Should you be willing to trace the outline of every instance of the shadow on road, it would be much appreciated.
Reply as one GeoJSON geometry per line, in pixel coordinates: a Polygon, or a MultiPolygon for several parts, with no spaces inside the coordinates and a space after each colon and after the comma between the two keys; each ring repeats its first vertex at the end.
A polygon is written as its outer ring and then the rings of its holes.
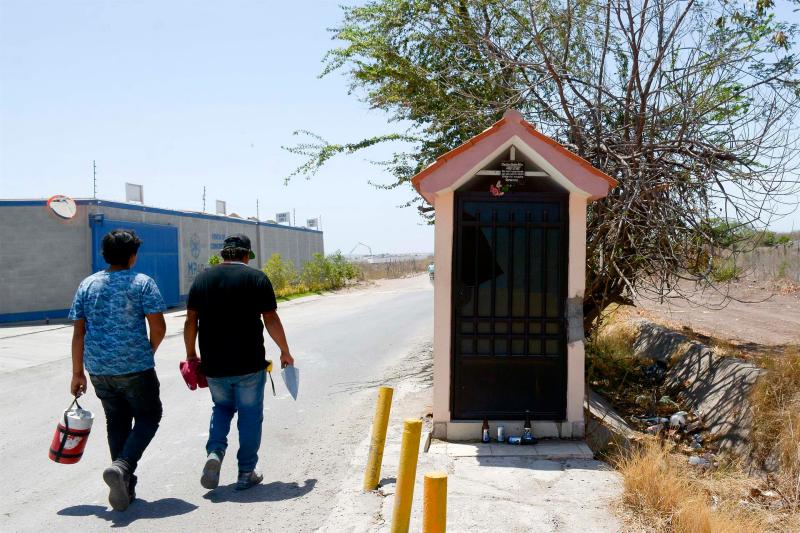
{"type": "Polygon", "coordinates": [[[403,360],[402,364],[388,372],[378,379],[370,381],[363,380],[347,382],[341,382],[334,384],[338,389],[328,395],[348,394],[361,391],[375,389],[381,386],[397,386],[401,381],[407,385],[413,385],[420,390],[430,387],[433,382],[433,352],[432,343],[427,342],[412,349],[403,360]]]}
{"type": "Polygon", "coordinates": [[[227,502],[249,503],[279,501],[293,499],[303,496],[313,490],[317,482],[317,479],[307,479],[302,486],[296,482],[286,483],[277,481],[266,484],[258,485],[244,491],[234,491],[235,483],[217,489],[209,492],[202,497],[214,503],[227,502]]]}
{"type": "Polygon", "coordinates": [[[92,505],[79,505],[65,508],[56,513],[61,516],[85,517],[94,515],[112,523],[112,527],[125,527],[139,519],[155,519],[164,518],[186,514],[195,510],[197,506],[183,500],[175,498],[166,498],[150,502],[140,499],[135,500],[125,512],[110,511],[106,506],[92,505]]]}

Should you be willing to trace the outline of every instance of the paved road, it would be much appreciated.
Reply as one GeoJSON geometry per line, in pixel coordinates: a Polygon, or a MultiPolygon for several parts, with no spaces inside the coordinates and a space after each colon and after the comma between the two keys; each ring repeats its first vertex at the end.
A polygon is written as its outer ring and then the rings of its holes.
{"type": "MultiPolygon", "coordinates": [[[[183,355],[180,312],[168,317],[168,336],[156,357],[165,412],[160,429],[139,465],[139,499],[124,514],[111,511],[107,504],[107,491],[100,475],[108,460],[102,409],[91,391],[83,404],[98,415],[83,461],[75,465],[58,465],[45,458],[58,414],[69,402],[69,330],[55,326],[0,329],[0,415],[2,419],[0,434],[0,531],[92,531],[124,526],[131,531],[311,531],[323,525],[343,484],[356,447],[369,431],[375,386],[409,372],[408,361],[428,346],[432,337],[432,290],[426,275],[421,277],[383,282],[374,287],[284,304],[279,308],[298,367],[302,369],[301,396],[295,404],[277,379],[278,397],[267,399],[260,467],[265,473],[264,485],[239,493],[233,491],[236,473],[235,459],[224,462],[220,489],[208,493],[199,483],[211,403],[207,390],[189,392],[176,370],[183,355]]],[[[234,434],[230,450],[239,446],[234,434]]]]}

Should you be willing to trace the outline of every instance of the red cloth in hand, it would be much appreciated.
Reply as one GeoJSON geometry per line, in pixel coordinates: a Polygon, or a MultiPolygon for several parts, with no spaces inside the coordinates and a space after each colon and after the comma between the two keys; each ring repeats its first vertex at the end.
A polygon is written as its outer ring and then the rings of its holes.
{"type": "Polygon", "coordinates": [[[192,360],[185,360],[180,362],[179,367],[182,376],[190,390],[195,390],[199,387],[204,388],[208,387],[207,379],[200,367],[200,359],[194,359],[192,360]]]}

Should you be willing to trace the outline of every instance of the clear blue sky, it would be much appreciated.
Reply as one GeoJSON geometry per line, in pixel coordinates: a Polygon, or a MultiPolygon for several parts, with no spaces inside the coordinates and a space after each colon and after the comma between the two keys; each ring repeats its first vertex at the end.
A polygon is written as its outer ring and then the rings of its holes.
{"type": "Polygon", "coordinates": [[[79,197],[91,196],[91,163],[97,159],[99,198],[122,200],[126,181],[143,184],[146,205],[195,210],[202,209],[202,185],[207,186],[207,210],[213,211],[214,199],[227,200],[228,211],[253,217],[258,197],[262,219],[273,218],[275,212],[296,209],[298,222],[321,214],[327,252],[340,249],[346,253],[359,241],[369,244],[375,252],[432,252],[433,232],[413,209],[396,208],[413,195],[410,187],[394,191],[375,190],[366,180],[381,178],[380,171],[366,161],[388,155],[389,149],[375,149],[368,154],[336,158],[310,181],[298,177],[286,188],[282,180],[302,160],[280,148],[293,142],[292,131],[305,127],[333,141],[348,141],[396,129],[381,112],[371,111],[347,93],[346,81],[338,74],[318,80],[323,54],[333,45],[326,28],[336,25],[341,15],[336,1],[126,1],[0,0],[0,198],[37,198],[59,193],[79,197]]]}
{"type": "MultiPolygon", "coordinates": [[[[0,198],[37,198],[59,193],[77,197],[91,196],[91,160],[98,160],[98,198],[123,200],[125,181],[144,184],[145,204],[200,211],[204,184],[207,188],[207,210],[212,211],[215,199],[227,200],[228,211],[252,217],[258,197],[262,219],[273,218],[275,212],[296,209],[298,222],[321,214],[327,249],[348,252],[358,241],[369,244],[375,252],[425,252],[433,250],[433,232],[412,209],[395,208],[413,195],[411,187],[393,191],[375,190],[366,181],[382,176],[365,158],[376,160],[388,155],[389,148],[376,148],[368,154],[336,158],[309,182],[298,177],[286,188],[282,179],[302,161],[279,147],[296,142],[292,130],[306,128],[340,143],[396,130],[381,112],[371,111],[347,93],[346,81],[337,74],[318,80],[324,54],[333,44],[326,29],[340,21],[338,2],[325,0],[200,2],[196,1],[0,0],[0,198]]],[[[774,225],[779,229],[800,228],[798,212],[774,225]]]]}

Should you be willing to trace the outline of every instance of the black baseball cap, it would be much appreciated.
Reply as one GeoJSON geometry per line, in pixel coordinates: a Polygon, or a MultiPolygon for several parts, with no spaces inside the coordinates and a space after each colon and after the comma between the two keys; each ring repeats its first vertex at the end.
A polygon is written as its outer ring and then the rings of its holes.
{"type": "Polygon", "coordinates": [[[235,234],[227,237],[224,241],[222,249],[228,249],[239,248],[247,250],[249,253],[249,259],[255,259],[255,255],[251,247],[251,242],[249,238],[245,235],[241,234],[235,234]]]}

